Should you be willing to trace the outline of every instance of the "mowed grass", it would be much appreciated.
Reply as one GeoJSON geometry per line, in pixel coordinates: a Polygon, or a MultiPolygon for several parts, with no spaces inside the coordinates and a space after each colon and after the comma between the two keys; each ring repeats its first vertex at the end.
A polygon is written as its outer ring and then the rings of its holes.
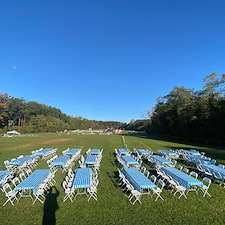
{"type": "MultiPolygon", "coordinates": [[[[72,203],[68,200],[63,204],[63,199],[65,195],[61,183],[65,176],[65,172],[57,171],[55,188],[48,196],[44,204],[37,202],[33,205],[30,198],[23,198],[13,206],[9,203],[3,207],[2,205],[6,199],[3,192],[0,192],[0,224],[14,225],[16,224],[25,225],[46,224],[44,225],[56,224],[60,225],[73,224],[225,224],[225,207],[224,203],[225,195],[225,188],[221,187],[216,184],[212,184],[210,191],[211,197],[202,198],[202,193],[197,195],[193,192],[188,193],[188,199],[183,198],[179,199],[165,189],[162,194],[164,201],[160,199],[156,202],[147,195],[142,196],[142,205],[136,204],[132,206],[118,185],[118,178],[116,160],[114,153],[114,148],[124,148],[123,140],[120,135],[102,136],[98,135],[56,134],[36,134],[32,136],[13,138],[0,138],[0,171],[5,169],[3,161],[23,155],[31,154],[31,151],[41,148],[58,148],[57,154],[61,155],[63,150],[67,148],[77,148],[82,147],[83,156],[88,148],[104,148],[99,175],[98,202],[93,199],[87,202],[86,196],[81,195],[72,203]]],[[[186,145],[152,139],[145,136],[133,136],[125,135],[125,141],[129,148],[149,148],[155,152],[159,149],[194,148],[206,152],[206,155],[216,159],[220,163],[225,163],[225,151],[221,149],[206,148],[186,145]]],[[[46,160],[39,159],[39,165],[34,169],[42,169],[47,168],[46,160]]],[[[155,170],[144,164],[151,172],[155,174],[155,170]]],[[[178,163],[183,165],[182,161],[178,163]]],[[[77,167],[76,163],[73,169],[77,167]]]]}

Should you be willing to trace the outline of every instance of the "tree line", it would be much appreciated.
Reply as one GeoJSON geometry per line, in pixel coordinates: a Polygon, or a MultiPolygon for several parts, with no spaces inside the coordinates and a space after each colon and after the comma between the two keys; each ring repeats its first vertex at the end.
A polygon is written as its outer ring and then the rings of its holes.
{"type": "Polygon", "coordinates": [[[156,105],[152,109],[147,112],[148,116],[148,119],[140,120],[131,120],[129,124],[125,125],[126,129],[144,130],[149,134],[174,136],[184,138],[197,138],[217,140],[225,140],[225,73],[220,76],[216,73],[212,73],[203,79],[203,90],[196,90],[183,87],[185,86],[179,87],[175,86],[170,92],[170,93],[164,96],[158,97],[156,105]]]}
{"type": "Polygon", "coordinates": [[[225,73],[220,76],[216,73],[212,73],[204,78],[203,81],[204,85],[202,90],[195,91],[194,89],[185,88],[184,86],[180,87],[175,86],[171,92],[168,95],[158,98],[157,103],[153,109],[154,110],[148,112],[150,118],[150,122],[146,128],[149,133],[154,134],[162,134],[173,135],[178,137],[199,138],[218,140],[225,140],[225,86],[224,88],[225,80],[225,73]]]}
{"type": "Polygon", "coordinates": [[[77,117],[69,116],[61,112],[61,110],[44,104],[41,104],[35,101],[27,101],[22,98],[17,98],[9,96],[6,94],[0,93],[0,133],[4,133],[10,130],[15,129],[20,132],[28,133],[41,132],[52,132],[68,130],[81,129],[86,129],[90,128],[95,129],[105,129],[109,127],[112,127],[116,129],[123,127],[123,123],[115,121],[101,121],[89,120],[81,117],[77,117]]]}

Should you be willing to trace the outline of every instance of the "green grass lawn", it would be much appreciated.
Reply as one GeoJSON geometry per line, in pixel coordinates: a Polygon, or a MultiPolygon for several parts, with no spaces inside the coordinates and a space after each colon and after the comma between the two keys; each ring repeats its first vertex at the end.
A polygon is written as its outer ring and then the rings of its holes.
{"type": "MultiPolygon", "coordinates": [[[[31,154],[31,151],[41,148],[58,148],[57,154],[61,155],[63,150],[70,148],[78,148],[82,147],[82,154],[84,154],[88,148],[104,148],[99,175],[98,196],[98,202],[93,199],[87,202],[86,196],[81,195],[72,203],[68,200],[63,204],[64,193],[61,184],[65,176],[65,172],[57,171],[55,188],[59,191],[58,195],[55,189],[47,198],[44,204],[37,202],[33,205],[30,198],[23,198],[13,206],[9,203],[3,207],[2,205],[6,199],[3,192],[0,192],[0,224],[5,225],[28,225],[43,224],[47,225],[56,224],[60,225],[71,224],[225,224],[225,188],[221,187],[216,184],[212,184],[210,190],[211,197],[202,198],[202,194],[197,195],[193,192],[188,193],[188,199],[178,198],[165,189],[162,194],[164,201],[160,199],[156,202],[147,195],[142,196],[142,206],[138,203],[131,205],[119,186],[117,181],[118,179],[116,159],[113,153],[115,148],[124,148],[122,139],[120,135],[103,136],[99,135],[55,134],[34,134],[33,136],[29,136],[13,138],[0,138],[0,171],[5,169],[3,161],[22,155],[31,154]]],[[[152,149],[155,153],[159,149],[194,148],[205,152],[206,155],[216,159],[218,163],[225,163],[225,150],[193,146],[151,139],[144,136],[132,136],[126,135],[125,138],[128,148],[147,148],[152,149]]],[[[39,159],[39,163],[36,169],[42,169],[47,168],[46,160],[39,159]]],[[[152,168],[150,168],[145,164],[152,174],[156,171],[152,168]]],[[[74,169],[78,166],[76,162],[74,169]]],[[[178,164],[182,164],[181,160],[178,164]]]]}

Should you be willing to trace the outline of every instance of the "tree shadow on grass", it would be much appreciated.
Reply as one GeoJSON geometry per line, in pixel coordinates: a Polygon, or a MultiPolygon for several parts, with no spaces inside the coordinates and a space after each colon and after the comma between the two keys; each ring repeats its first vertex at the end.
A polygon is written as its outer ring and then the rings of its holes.
{"type": "Polygon", "coordinates": [[[55,225],[56,223],[56,219],[55,214],[59,207],[58,208],[57,197],[59,196],[59,192],[56,187],[51,187],[48,194],[47,193],[46,199],[44,205],[44,213],[42,223],[42,225],[55,225]]]}

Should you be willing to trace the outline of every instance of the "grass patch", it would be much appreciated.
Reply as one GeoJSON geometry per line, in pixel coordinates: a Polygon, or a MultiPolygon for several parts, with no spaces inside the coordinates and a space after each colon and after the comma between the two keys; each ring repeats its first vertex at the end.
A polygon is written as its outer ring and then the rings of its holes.
{"type": "MultiPolygon", "coordinates": [[[[31,136],[12,138],[0,138],[0,170],[5,169],[3,161],[22,155],[31,154],[31,151],[40,148],[58,148],[57,154],[61,155],[63,150],[67,148],[77,148],[83,146],[82,155],[89,148],[104,148],[99,175],[98,201],[91,199],[88,203],[85,196],[79,196],[72,204],[69,200],[63,203],[64,193],[61,184],[66,172],[57,171],[55,188],[49,196],[44,204],[37,202],[32,206],[30,198],[23,198],[18,202],[16,202],[14,207],[10,204],[1,207],[0,214],[0,224],[15,225],[15,224],[28,225],[43,224],[47,225],[56,224],[134,224],[225,224],[225,207],[223,203],[225,196],[225,189],[213,183],[210,189],[211,197],[203,197],[194,193],[189,193],[187,201],[185,198],[178,199],[165,189],[162,194],[165,201],[161,201],[160,199],[156,202],[148,196],[142,196],[142,205],[139,204],[131,205],[126,197],[118,186],[117,177],[117,168],[114,153],[114,148],[123,148],[123,142],[120,135],[103,136],[99,135],[55,134],[38,134],[31,136]]],[[[206,152],[206,155],[216,159],[220,163],[225,163],[225,151],[221,149],[206,148],[181,144],[170,142],[151,139],[144,136],[127,136],[125,138],[128,148],[147,148],[143,145],[149,146],[156,153],[158,149],[193,148],[206,152]]],[[[45,160],[40,160],[36,169],[43,169],[47,168],[47,164],[45,160]]],[[[0,192],[0,204],[3,204],[6,198],[3,192],[0,192]]],[[[150,168],[146,165],[150,172],[155,173],[154,169],[150,168]]],[[[76,162],[74,169],[78,166],[76,162]]]]}

